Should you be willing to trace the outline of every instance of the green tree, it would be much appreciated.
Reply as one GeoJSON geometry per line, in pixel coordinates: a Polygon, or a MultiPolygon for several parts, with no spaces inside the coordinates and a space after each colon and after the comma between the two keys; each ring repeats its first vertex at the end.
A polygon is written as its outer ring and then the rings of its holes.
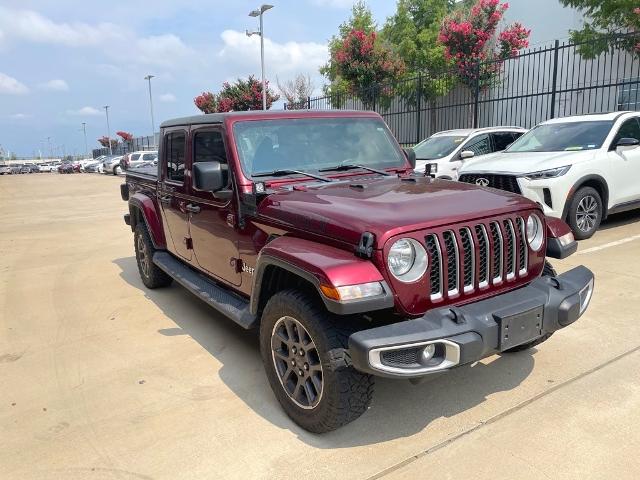
{"type": "Polygon", "coordinates": [[[640,40],[637,35],[623,35],[640,31],[640,7],[637,0],[559,0],[563,5],[575,8],[583,13],[585,20],[583,28],[579,30],[571,30],[570,35],[573,42],[580,43],[579,50],[582,55],[587,58],[593,58],[611,48],[619,48],[640,54],[640,40]]]}
{"type": "Polygon", "coordinates": [[[364,0],[358,0],[352,7],[350,18],[338,26],[338,34],[331,37],[329,41],[329,50],[330,58],[327,64],[320,68],[320,73],[329,80],[329,84],[323,86],[323,91],[325,95],[332,97],[332,103],[336,105],[340,103],[340,98],[349,92],[349,83],[340,74],[338,63],[334,61],[338,52],[342,47],[345,40],[352,31],[361,31],[367,34],[377,31],[377,25],[375,22],[371,11],[364,0]]]}

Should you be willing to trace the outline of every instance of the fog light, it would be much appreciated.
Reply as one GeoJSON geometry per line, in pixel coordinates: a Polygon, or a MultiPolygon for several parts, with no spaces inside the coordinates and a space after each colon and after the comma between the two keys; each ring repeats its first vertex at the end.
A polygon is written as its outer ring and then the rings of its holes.
{"type": "Polygon", "coordinates": [[[585,311],[589,304],[592,296],[594,284],[593,277],[586,286],[579,292],[580,304],[580,316],[585,311]]]}
{"type": "Polygon", "coordinates": [[[422,362],[425,363],[432,359],[436,351],[436,347],[435,344],[430,344],[426,346],[425,347],[422,352],[422,362]]]}

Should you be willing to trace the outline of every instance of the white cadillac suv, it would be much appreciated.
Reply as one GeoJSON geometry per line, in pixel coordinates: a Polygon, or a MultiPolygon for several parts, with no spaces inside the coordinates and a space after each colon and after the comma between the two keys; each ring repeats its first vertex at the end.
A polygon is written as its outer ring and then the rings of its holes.
{"type": "Polygon", "coordinates": [[[586,239],[593,235],[601,222],[607,215],[640,207],[640,112],[613,112],[552,119],[541,123],[519,138],[503,152],[484,156],[464,163],[459,172],[459,181],[506,190],[523,195],[539,203],[543,208],[546,215],[565,220],[571,227],[577,239],[586,239]]]}
{"type": "Polygon", "coordinates": [[[457,180],[459,167],[466,161],[472,158],[503,150],[511,143],[522,135],[527,130],[520,127],[503,127],[502,126],[474,129],[463,129],[449,130],[436,133],[416,145],[413,149],[416,153],[416,163],[415,172],[419,174],[426,173],[433,177],[452,180],[457,180]]]}

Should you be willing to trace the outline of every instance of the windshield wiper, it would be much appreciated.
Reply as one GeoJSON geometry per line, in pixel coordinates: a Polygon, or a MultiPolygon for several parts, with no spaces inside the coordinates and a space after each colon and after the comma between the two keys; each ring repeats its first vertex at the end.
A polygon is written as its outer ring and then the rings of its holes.
{"type": "Polygon", "coordinates": [[[325,168],[318,170],[319,172],[338,171],[342,171],[356,169],[361,169],[365,170],[382,175],[387,176],[393,176],[390,173],[385,171],[366,166],[355,164],[342,164],[337,166],[325,168]]]}
{"type": "Polygon", "coordinates": [[[331,182],[334,180],[318,175],[298,170],[283,169],[264,172],[260,172],[252,174],[252,177],[256,178],[259,177],[264,177],[273,176],[275,177],[288,175],[295,174],[303,175],[326,182],[331,182]]]}

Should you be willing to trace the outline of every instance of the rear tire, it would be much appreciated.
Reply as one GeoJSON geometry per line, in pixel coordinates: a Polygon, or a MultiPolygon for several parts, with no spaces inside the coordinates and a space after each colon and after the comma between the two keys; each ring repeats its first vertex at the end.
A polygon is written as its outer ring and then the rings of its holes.
{"type": "MultiPolygon", "coordinates": [[[[550,338],[553,334],[553,332],[547,333],[536,339],[530,342],[519,345],[510,349],[504,351],[503,353],[510,353],[517,352],[529,349],[544,342],[550,338]]],[[[554,277],[558,275],[555,270],[549,262],[545,261],[544,267],[543,271],[542,276],[549,276],[554,277]]]]}
{"type": "Polygon", "coordinates": [[[156,250],[153,245],[150,235],[144,222],[138,222],[135,228],[134,235],[134,243],[136,258],[141,279],[147,288],[152,289],[168,286],[172,283],[172,278],[153,263],[152,258],[156,250]]]}
{"type": "Polygon", "coordinates": [[[602,200],[598,191],[591,187],[582,187],[576,193],[571,200],[569,209],[567,222],[570,226],[577,240],[582,240],[590,238],[597,230],[601,222],[603,214],[603,205],[602,200]]]}
{"type": "Polygon", "coordinates": [[[355,420],[367,410],[373,397],[374,380],[372,376],[355,370],[351,365],[348,353],[348,338],[353,331],[347,320],[328,313],[319,300],[308,294],[295,290],[284,290],[272,296],[263,310],[260,328],[260,343],[262,359],[271,388],[287,415],[302,428],[313,433],[329,432],[355,420]]]}

